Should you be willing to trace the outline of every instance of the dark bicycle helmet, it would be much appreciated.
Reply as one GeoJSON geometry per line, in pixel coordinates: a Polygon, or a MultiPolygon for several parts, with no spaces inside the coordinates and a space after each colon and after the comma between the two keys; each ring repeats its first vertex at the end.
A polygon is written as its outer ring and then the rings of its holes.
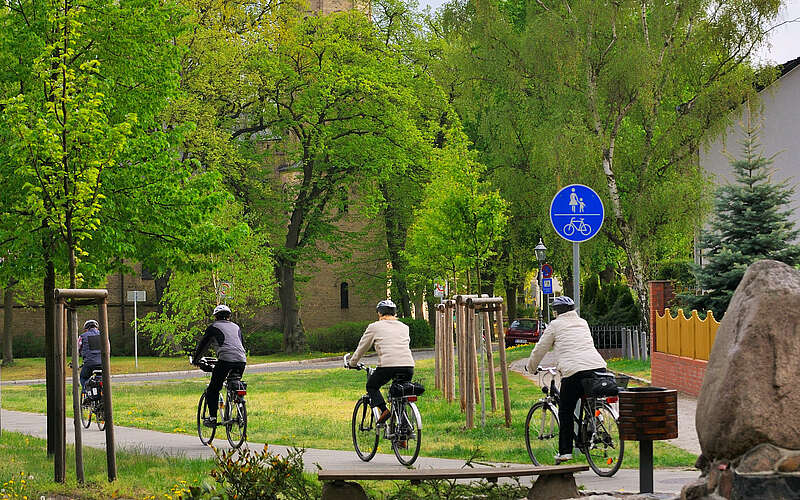
{"type": "Polygon", "coordinates": [[[395,316],[397,307],[395,303],[391,299],[386,299],[381,301],[377,304],[376,309],[379,315],[386,316],[384,315],[395,316]]]}
{"type": "Polygon", "coordinates": [[[558,296],[553,300],[552,304],[552,308],[559,314],[573,310],[574,310],[575,306],[574,301],[570,297],[566,296],[558,296]]]}

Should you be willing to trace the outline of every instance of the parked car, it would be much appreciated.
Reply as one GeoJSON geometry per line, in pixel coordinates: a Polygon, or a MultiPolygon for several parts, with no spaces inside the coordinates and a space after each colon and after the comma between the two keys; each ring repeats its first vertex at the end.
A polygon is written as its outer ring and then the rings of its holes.
{"type": "Polygon", "coordinates": [[[511,322],[505,333],[505,341],[506,347],[522,344],[533,343],[538,342],[541,332],[547,327],[543,321],[540,329],[538,320],[529,318],[518,318],[511,322]]]}

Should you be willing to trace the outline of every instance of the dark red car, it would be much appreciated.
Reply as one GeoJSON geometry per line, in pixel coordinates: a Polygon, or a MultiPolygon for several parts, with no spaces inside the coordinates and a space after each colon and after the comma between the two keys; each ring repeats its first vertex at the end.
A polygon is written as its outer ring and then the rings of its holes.
{"type": "Polygon", "coordinates": [[[538,342],[541,333],[547,325],[543,323],[540,330],[537,319],[525,318],[519,318],[512,321],[505,333],[505,341],[506,347],[522,344],[533,343],[538,342]]]}

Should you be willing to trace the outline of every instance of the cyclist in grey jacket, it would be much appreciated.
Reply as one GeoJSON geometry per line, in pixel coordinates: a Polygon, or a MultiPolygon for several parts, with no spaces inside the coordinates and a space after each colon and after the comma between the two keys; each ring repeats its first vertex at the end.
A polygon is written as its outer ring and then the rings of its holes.
{"type": "Polygon", "coordinates": [[[79,377],[82,388],[91,376],[93,371],[102,369],[101,352],[101,346],[102,338],[99,329],[98,321],[91,319],[84,322],[84,332],[78,337],[78,352],[83,361],[79,377]]]}
{"type": "Polygon", "coordinates": [[[226,378],[241,378],[246,366],[246,356],[241,329],[236,323],[230,321],[231,311],[227,305],[222,304],[215,307],[213,313],[215,320],[207,328],[194,353],[192,360],[196,363],[209,347],[214,347],[217,354],[217,362],[213,370],[210,382],[206,391],[206,397],[208,402],[209,416],[203,424],[209,427],[216,426],[217,407],[216,403],[219,397],[219,392],[226,378]]]}

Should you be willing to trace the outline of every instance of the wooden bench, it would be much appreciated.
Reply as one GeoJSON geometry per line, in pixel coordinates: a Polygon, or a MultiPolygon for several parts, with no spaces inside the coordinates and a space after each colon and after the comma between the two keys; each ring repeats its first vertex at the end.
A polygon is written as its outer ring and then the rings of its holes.
{"type": "Polygon", "coordinates": [[[569,496],[551,495],[550,490],[564,490],[578,496],[577,487],[574,480],[573,473],[588,471],[589,467],[584,465],[563,465],[565,466],[487,467],[448,469],[367,469],[319,470],[318,475],[319,480],[324,482],[322,500],[333,500],[346,499],[359,500],[368,498],[359,484],[347,481],[386,480],[406,480],[416,485],[428,480],[484,479],[495,484],[502,477],[538,476],[529,494],[528,499],[543,500],[554,498],[569,498],[569,496]]]}

